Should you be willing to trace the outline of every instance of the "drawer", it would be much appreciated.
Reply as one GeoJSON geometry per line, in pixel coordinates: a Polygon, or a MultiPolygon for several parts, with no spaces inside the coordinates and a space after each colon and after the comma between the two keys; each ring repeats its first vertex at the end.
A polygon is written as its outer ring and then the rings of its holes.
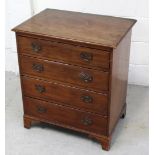
{"type": "Polygon", "coordinates": [[[61,43],[57,42],[50,41],[39,39],[32,38],[20,36],[18,36],[19,52],[20,53],[24,53],[46,58],[50,60],[50,59],[55,60],[61,62],[78,65],[85,66],[90,67],[88,68],[94,67],[101,70],[110,68],[109,67],[110,52],[100,50],[83,47],[66,44],[61,43]]]}
{"type": "Polygon", "coordinates": [[[46,121],[60,124],[88,131],[104,135],[106,134],[107,120],[107,118],[106,117],[102,117],[98,115],[93,114],[84,112],[77,110],[69,108],[59,105],[52,103],[34,99],[26,97],[24,97],[24,111],[25,115],[27,115],[35,117],[44,120],[46,123],[46,121]]]}
{"type": "Polygon", "coordinates": [[[107,72],[100,71],[83,68],[66,64],[64,64],[52,61],[43,60],[30,57],[26,56],[20,56],[20,64],[21,74],[25,74],[32,75],[44,78],[56,80],[62,82],[69,83],[74,85],[81,86],[87,89],[91,89],[101,91],[108,90],[108,83],[109,73],[107,72]]]}
{"type": "Polygon", "coordinates": [[[108,95],[106,94],[97,93],[80,89],[78,89],[54,83],[36,79],[26,77],[22,77],[22,81],[23,93],[24,95],[49,101],[53,101],[60,102],[64,105],[68,105],[76,108],[83,109],[88,111],[97,113],[103,115],[107,115],[107,109],[108,99],[108,95]]]}

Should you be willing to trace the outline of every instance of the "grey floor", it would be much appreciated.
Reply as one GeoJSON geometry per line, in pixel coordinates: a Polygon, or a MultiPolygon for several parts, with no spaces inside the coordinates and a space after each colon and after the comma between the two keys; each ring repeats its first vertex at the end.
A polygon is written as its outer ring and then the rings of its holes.
{"type": "Polygon", "coordinates": [[[148,94],[149,92],[148,87],[129,85],[128,90],[127,101],[128,105],[127,110],[127,115],[124,120],[120,120],[113,135],[113,138],[111,148],[109,152],[102,150],[100,144],[87,138],[87,136],[79,133],[57,127],[51,125],[43,124],[37,124],[28,129],[23,128],[22,116],[23,116],[22,102],[20,85],[19,81],[19,77],[14,74],[10,72],[6,72],[6,155],[104,155],[148,155],[148,120],[148,94]]]}

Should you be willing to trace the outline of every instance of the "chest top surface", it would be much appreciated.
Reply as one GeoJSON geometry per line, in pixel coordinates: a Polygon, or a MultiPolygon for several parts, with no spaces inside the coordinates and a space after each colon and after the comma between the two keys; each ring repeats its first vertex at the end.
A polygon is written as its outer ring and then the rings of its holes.
{"type": "Polygon", "coordinates": [[[33,17],[14,28],[13,31],[20,32],[24,32],[24,33],[40,35],[53,38],[64,39],[72,41],[82,42],[87,43],[116,48],[119,43],[125,35],[132,27],[136,21],[137,20],[116,17],[99,15],[84,13],[75,12],[67,11],[63,11],[51,9],[46,9],[33,17]]]}

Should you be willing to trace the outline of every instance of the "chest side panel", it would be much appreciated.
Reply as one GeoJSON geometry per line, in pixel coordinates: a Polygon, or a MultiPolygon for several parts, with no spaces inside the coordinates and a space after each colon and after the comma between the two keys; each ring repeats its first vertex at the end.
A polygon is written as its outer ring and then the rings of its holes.
{"type": "Polygon", "coordinates": [[[109,111],[110,116],[109,121],[109,133],[110,135],[120,117],[121,113],[126,102],[127,85],[128,79],[128,74],[129,60],[130,48],[131,32],[128,32],[128,33],[125,37],[121,42],[118,47],[114,50],[112,55],[111,58],[112,59],[111,66],[111,77],[110,90],[110,94],[111,94],[109,106],[110,106],[109,111]]]}

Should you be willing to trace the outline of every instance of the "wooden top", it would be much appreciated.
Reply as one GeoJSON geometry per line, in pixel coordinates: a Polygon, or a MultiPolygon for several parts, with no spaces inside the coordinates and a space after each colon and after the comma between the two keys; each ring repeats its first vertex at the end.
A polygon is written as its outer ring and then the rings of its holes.
{"type": "Polygon", "coordinates": [[[116,48],[119,43],[121,40],[125,35],[132,27],[136,21],[137,20],[116,17],[99,15],[83,13],[67,11],[63,11],[51,9],[47,9],[34,16],[25,22],[14,28],[13,31],[18,32],[24,32],[24,33],[40,35],[53,38],[62,39],[78,42],[87,43],[91,44],[116,48]]]}

